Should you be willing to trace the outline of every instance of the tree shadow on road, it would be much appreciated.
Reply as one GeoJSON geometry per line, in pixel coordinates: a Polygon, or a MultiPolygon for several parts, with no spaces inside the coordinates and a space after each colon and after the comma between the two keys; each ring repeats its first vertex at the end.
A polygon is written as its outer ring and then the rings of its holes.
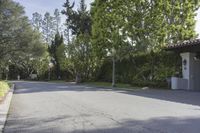
{"type": "Polygon", "coordinates": [[[69,116],[59,116],[58,118],[56,117],[42,119],[28,118],[15,118],[11,117],[7,122],[6,127],[4,130],[4,133],[13,133],[17,132],[24,133],[199,133],[200,129],[200,117],[194,118],[189,118],[161,117],[152,119],[144,120],[122,120],[116,123],[110,124],[105,122],[99,124],[97,119],[97,123],[94,122],[96,121],[90,121],[90,120],[89,116],[84,117],[85,121],[78,121],[74,122],[69,116]],[[92,123],[91,125],[87,125],[87,121],[93,122],[92,123]]]}
{"type": "Polygon", "coordinates": [[[78,85],[70,83],[54,83],[26,82],[21,82],[16,84],[16,89],[14,93],[16,94],[37,93],[48,92],[52,92],[61,91],[66,92],[70,91],[75,92],[84,92],[89,91],[87,92],[100,91],[105,91],[109,92],[109,91],[123,94],[128,95],[136,96],[154,99],[167,101],[180,103],[189,104],[193,105],[200,106],[200,92],[195,92],[176,90],[152,90],[154,89],[146,90],[135,90],[131,91],[121,90],[117,90],[110,88],[106,88],[98,87],[83,85],[78,85]]]}
{"type": "Polygon", "coordinates": [[[51,92],[62,91],[79,91],[77,92],[86,91],[110,91],[114,90],[110,88],[94,87],[85,85],[79,85],[71,83],[51,83],[45,82],[47,83],[43,82],[42,83],[34,82],[21,82],[16,84],[16,88],[14,93],[16,94],[27,93],[32,93],[45,92],[49,92],[53,91],[51,92]]]}
{"type": "Polygon", "coordinates": [[[152,90],[143,90],[133,91],[129,92],[131,91],[125,91],[120,93],[136,96],[138,96],[142,97],[155,99],[167,101],[181,103],[185,104],[189,104],[193,105],[200,106],[200,92],[194,92],[179,90],[156,90],[150,89],[152,90]]]}

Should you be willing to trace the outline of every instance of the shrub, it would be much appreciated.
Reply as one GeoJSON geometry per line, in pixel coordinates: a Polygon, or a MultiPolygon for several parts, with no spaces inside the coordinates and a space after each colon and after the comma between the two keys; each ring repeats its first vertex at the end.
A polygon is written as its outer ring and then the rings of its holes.
{"type": "Polygon", "coordinates": [[[0,97],[6,96],[4,95],[8,92],[9,88],[10,88],[8,83],[4,81],[0,81],[0,97]]]}
{"type": "MultiPolygon", "coordinates": [[[[177,72],[181,73],[181,58],[178,54],[170,52],[162,51],[161,52],[157,52],[143,53],[135,55],[133,55],[130,57],[116,62],[116,82],[132,84],[132,85],[140,87],[146,86],[153,87],[163,87],[167,87],[167,85],[166,78],[170,77],[176,73],[177,72]]],[[[99,72],[96,77],[96,81],[112,81],[112,60],[110,59],[106,59],[98,72],[99,72]]]]}
{"type": "Polygon", "coordinates": [[[132,86],[143,87],[158,88],[168,88],[168,86],[167,82],[162,81],[164,82],[156,81],[138,81],[136,82],[132,82],[131,84],[132,86]]]}

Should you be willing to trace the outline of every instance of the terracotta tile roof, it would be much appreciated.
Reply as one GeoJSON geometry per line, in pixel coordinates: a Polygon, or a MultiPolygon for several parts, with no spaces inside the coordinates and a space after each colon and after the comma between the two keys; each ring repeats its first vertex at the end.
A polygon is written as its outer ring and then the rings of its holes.
{"type": "Polygon", "coordinates": [[[200,39],[195,39],[193,40],[189,40],[175,44],[172,44],[168,45],[166,49],[170,50],[171,49],[176,49],[190,47],[196,46],[200,46],[200,39]]]}

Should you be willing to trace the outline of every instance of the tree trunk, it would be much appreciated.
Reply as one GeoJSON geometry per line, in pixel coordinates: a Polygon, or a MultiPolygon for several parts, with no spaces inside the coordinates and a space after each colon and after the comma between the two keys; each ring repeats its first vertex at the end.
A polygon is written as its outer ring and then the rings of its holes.
{"type": "Polygon", "coordinates": [[[112,78],[112,87],[113,87],[117,86],[115,84],[115,57],[113,55],[112,62],[113,60],[113,65],[112,78]]]}
{"type": "Polygon", "coordinates": [[[76,81],[74,82],[79,83],[81,82],[81,77],[79,73],[77,71],[76,76],[76,81]]]}
{"type": "Polygon", "coordinates": [[[50,82],[51,78],[51,68],[49,66],[48,70],[49,68],[48,73],[48,79],[50,82]]]}

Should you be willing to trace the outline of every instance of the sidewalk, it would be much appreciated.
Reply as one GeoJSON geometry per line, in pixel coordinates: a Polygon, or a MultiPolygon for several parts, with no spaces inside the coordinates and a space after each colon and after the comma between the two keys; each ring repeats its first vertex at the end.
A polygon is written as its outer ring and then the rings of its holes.
{"type": "Polygon", "coordinates": [[[4,132],[3,131],[4,126],[6,122],[7,117],[10,105],[13,94],[14,88],[14,84],[9,91],[5,99],[0,105],[0,133],[4,132]]]}

